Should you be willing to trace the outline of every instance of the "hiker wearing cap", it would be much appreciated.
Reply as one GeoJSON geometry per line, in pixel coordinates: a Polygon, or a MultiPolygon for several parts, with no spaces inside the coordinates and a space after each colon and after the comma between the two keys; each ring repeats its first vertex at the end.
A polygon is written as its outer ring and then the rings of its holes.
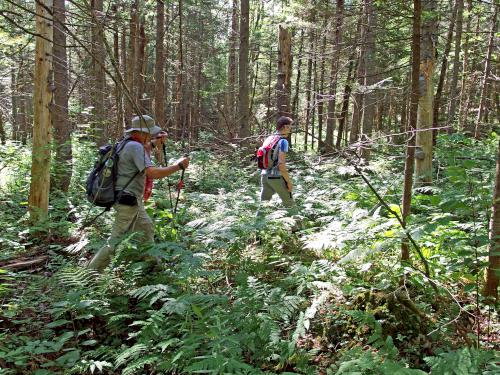
{"type": "Polygon", "coordinates": [[[145,210],[143,203],[146,179],[161,179],[189,166],[189,158],[185,157],[178,160],[172,165],[165,167],[154,167],[149,156],[152,138],[163,134],[161,128],[156,125],[152,117],[145,115],[132,117],[131,128],[127,129],[124,140],[125,144],[120,151],[117,172],[116,187],[118,199],[114,205],[115,213],[115,218],[111,234],[105,246],[98,251],[87,266],[100,272],[109,264],[114,253],[115,246],[118,240],[128,233],[135,232],[141,232],[145,241],[154,242],[154,227],[151,219],[145,210]]]}
{"type": "MultiPolygon", "coordinates": [[[[259,168],[261,168],[261,192],[260,197],[261,201],[269,201],[276,192],[287,209],[293,207],[295,203],[292,197],[293,185],[286,166],[286,154],[289,149],[288,139],[286,139],[291,132],[291,128],[293,121],[290,117],[282,116],[277,120],[276,127],[276,133],[268,137],[258,152],[264,151],[264,158],[268,159],[263,164],[259,161],[259,168]]],[[[260,215],[260,209],[257,214],[260,215]]]]}

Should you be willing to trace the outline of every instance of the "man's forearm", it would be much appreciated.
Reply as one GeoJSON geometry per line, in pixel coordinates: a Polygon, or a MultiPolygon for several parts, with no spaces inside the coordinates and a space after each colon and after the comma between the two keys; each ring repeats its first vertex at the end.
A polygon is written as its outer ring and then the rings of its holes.
{"type": "Polygon", "coordinates": [[[180,167],[179,165],[171,165],[173,166],[163,167],[150,167],[146,169],[146,175],[151,178],[156,179],[160,179],[168,176],[182,169],[180,167]]]}

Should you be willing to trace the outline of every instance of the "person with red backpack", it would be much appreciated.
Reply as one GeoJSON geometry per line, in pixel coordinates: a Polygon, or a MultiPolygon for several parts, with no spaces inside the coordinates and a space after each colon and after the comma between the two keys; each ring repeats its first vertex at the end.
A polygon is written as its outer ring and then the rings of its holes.
{"type": "Polygon", "coordinates": [[[288,209],[295,205],[292,195],[293,185],[286,166],[286,154],[289,149],[289,144],[286,138],[291,132],[291,128],[293,121],[290,117],[282,116],[277,120],[276,127],[276,133],[266,138],[262,146],[258,149],[257,154],[258,167],[261,169],[261,188],[260,201],[269,201],[276,192],[280,198],[282,202],[288,209]]]}

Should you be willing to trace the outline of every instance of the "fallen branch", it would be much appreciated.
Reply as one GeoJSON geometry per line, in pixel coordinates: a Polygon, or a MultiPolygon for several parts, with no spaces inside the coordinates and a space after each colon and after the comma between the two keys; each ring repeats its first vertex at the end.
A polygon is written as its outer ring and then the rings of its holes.
{"type": "Polygon", "coordinates": [[[21,261],[9,264],[1,265],[0,264],[0,268],[6,269],[19,270],[23,270],[31,268],[31,267],[40,265],[44,263],[45,263],[49,256],[45,255],[31,260],[25,261],[21,261]]]}

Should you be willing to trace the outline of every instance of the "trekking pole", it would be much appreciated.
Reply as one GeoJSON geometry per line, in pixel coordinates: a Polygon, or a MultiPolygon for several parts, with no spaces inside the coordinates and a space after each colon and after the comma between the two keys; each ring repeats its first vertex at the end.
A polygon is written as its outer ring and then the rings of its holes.
{"type": "Polygon", "coordinates": [[[184,177],[185,169],[183,169],[181,173],[181,176],[179,181],[177,185],[177,196],[175,204],[174,213],[175,216],[177,210],[180,194],[180,192],[184,184],[184,177]]]}
{"type": "MultiPolygon", "coordinates": [[[[174,206],[173,205],[172,194],[171,190],[170,181],[168,177],[167,178],[167,182],[169,195],[170,207],[174,206]]],[[[165,166],[168,166],[166,154],[166,147],[164,143],[162,146],[165,166]]]]}

